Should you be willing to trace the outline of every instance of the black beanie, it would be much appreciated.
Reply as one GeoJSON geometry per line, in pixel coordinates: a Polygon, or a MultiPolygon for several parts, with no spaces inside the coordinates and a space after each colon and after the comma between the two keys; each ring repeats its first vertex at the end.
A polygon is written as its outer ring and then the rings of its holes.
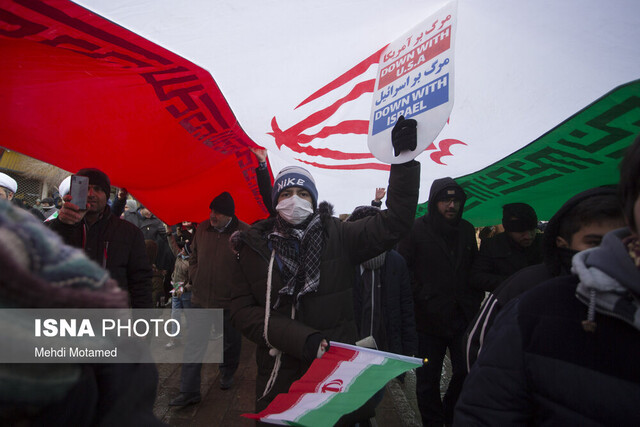
{"type": "Polygon", "coordinates": [[[218,213],[231,217],[235,215],[235,206],[234,201],[232,197],[229,193],[225,191],[213,199],[209,207],[211,209],[218,213]]]}
{"type": "Polygon", "coordinates": [[[538,220],[534,208],[525,203],[511,203],[503,206],[503,216],[502,221],[505,231],[510,232],[521,232],[534,229],[537,227],[538,220]]]}
{"type": "Polygon", "coordinates": [[[85,168],[78,171],[76,175],[84,176],[89,178],[89,185],[94,185],[99,187],[104,191],[109,199],[111,191],[110,185],[110,181],[107,175],[103,172],[95,168],[85,168]]]}

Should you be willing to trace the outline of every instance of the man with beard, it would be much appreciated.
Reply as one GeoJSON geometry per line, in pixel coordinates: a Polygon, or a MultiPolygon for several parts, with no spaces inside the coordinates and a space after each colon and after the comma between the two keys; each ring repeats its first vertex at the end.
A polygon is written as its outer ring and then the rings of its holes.
{"type": "Polygon", "coordinates": [[[6,174],[0,172],[0,200],[7,200],[11,201],[17,190],[17,183],[15,179],[6,174]]]}
{"type": "Polygon", "coordinates": [[[451,424],[453,417],[453,410],[465,377],[463,342],[463,336],[468,323],[472,320],[483,298],[483,292],[470,287],[470,270],[478,251],[473,225],[461,218],[466,198],[464,191],[451,177],[434,180],[430,190],[427,214],[415,220],[411,234],[399,244],[399,251],[405,258],[411,273],[418,338],[418,356],[430,360],[425,366],[418,368],[416,389],[423,425],[434,425],[451,424]],[[440,379],[445,353],[449,349],[453,373],[447,392],[441,401],[440,395],[440,379]]]}
{"type": "Polygon", "coordinates": [[[89,177],[89,187],[85,209],[74,204],[70,195],[63,196],[65,202],[59,211],[57,217],[46,224],[60,235],[67,244],[84,249],[87,256],[109,271],[112,278],[116,280],[120,287],[129,292],[129,303],[132,308],[152,308],[151,265],[148,258],[142,233],[136,226],[113,215],[107,201],[110,194],[110,180],[104,172],[93,168],[80,169],[77,175],[89,177]]]}

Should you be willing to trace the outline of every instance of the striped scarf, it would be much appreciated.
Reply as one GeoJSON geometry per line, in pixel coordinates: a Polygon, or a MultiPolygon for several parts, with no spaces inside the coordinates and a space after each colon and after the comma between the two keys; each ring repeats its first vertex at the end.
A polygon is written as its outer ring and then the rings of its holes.
{"type": "Polygon", "coordinates": [[[303,223],[293,226],[277,215],[273,231],[269,234],[268,239],[275,253],[279,264],[284,285],[273,308],[280,306],[282,296],[287,296],[293,298],[294,305],[298,308],[300,298],[307,293],[316,292],[320,282],[320,266],[323,243],[322,238],[322,225],[320,216],[316,213],[303,223]]]}

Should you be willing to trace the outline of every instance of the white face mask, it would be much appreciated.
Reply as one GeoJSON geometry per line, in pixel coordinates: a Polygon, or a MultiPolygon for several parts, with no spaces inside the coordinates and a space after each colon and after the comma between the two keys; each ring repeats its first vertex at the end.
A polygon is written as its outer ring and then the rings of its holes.
{"type": "Polygon", "coordinates": [[[284,220],[294,225],[300,224],[313,213],[313,208],[310,202],[295,195],[278,202],[276,209],[284,220]]]}

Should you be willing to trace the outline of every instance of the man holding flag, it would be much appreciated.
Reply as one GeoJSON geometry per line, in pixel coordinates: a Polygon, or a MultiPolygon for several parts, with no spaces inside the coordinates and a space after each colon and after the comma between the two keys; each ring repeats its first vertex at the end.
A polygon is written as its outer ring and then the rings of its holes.
{"type": "MultiPolygon", "coordinates": [[[[410,231],[417,203],[420,173],[420,163],[413,161],[391,166],[387,204],[389,209],[358,221],[346,223],[332,216],[332,207],[327,202],[317,205],[318,195],[313,177],[304,168],[292,167],[284,168],[276,178],[273,188],[273,203],[278,215],[258,223],[233,239],[239,262],[235,271],[231,309],[234,326],[250,339],[258,344],[256,358],[258,365],[256,388],[257,397],[256,410],[261,411],[280,393],[287,392],[292,383],[302,377],[316,357],[320,357],[328,347],[329,339],[354,344],[356,336],[352,297],[355,266],[391,248],[410,231]]],[[[399,151],[416,149],[416,121],[402,118],[396,125],[392,134],[392,145],[399,151]]],[[[374,414],[351,414],[349,421],[368,418],[374,414]]]]}

